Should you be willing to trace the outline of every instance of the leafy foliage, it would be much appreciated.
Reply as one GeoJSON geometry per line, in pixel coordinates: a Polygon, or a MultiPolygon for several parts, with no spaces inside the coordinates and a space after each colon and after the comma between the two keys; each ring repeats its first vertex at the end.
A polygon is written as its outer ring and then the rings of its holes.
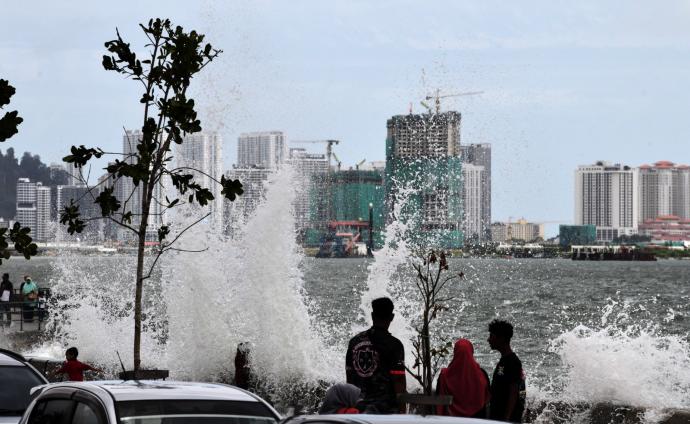
{"type": "Polygon", "coordinates": [[[446,293],[449,284],[461,278],[461,274],[452,274],[444,252],[431,251],[420,255],[412,265],[417,274],[416,286],[421,299],[421,314],[414,327],[416,334],[412,339],[414,363],[411,369],[407,371],[420,383],[426,395],[433,395],[433,379],[439,370],[441,361],[452,352],[453,340],[442,340],[434,347],[430,336],[432,322],[437,319],[440,314],[449,310],[447,304],[455,298],[446,293]]]}
{"type": "Polygon", "coordinates": [[[9,229],[9,234],[7,234],[9,228],[0,228],[0,264],[2,263],[2,259],[9,259],[10,255],[8,239],[9,237],[9,242],[14,244],[14,248],[17,252],[22,254],[27,259],[29,259],[37,253],[37,245],[32,240],[30,233],[30,228],[21,226],[20,223],[15,223],[12,228],[9,229]]]}
{"type": "MultiPolygon", "coordinates": [[[[7,235],[8,228],[4,228],[0,229],[0,265],[3,259],[10,259],[9,243],[13,243],[16,251],[22,254],[28,260],[37,253],[37,246],[32,240],[30,233],[31,229],[27,227],[22,227],[20,223],[15,223],[7,235]]],[[[6,112],[0,120],[0,142],[4,142],[18,132],[17,127],[23,122],[23,118],[19,117],[17,111],[6,112]]],[[[16,91],[14,87],[10,86],[7,80],[0,79],[0,108],[9,104],[10,98],[14,95],[16,91]]]]}
{"type": "MultiPolygon", "coordinates": [[[[13,111],[9,112],[6,112],[2,118],[0,118],[0,142],[4,142],[18,132],[18,126],[23,122],[23,118],[19,117],[17,111],[13,111]]],[[[9,104],[10,102],[10,98],[15,94],[16,90],[13,86],[10,86],[8,80],[0,79],[0,109],[9,104]]]]}
{"type": "MultiPolygon", "coordinates": [[[[191,168],[170,168],[173,144],[183,144],[186,135],[200,132],[202,127],[195,108],[195,101],[187,96],[187,91],[194,76],[222,52],[204,41],[205,36],[194,31],[187,32],[180,26],[173,26],[170,20],[152,19],[147,24],[139,25],[149,41],[147,54],[140,58],[117,30],[116,38],[105,43],[107,54],[103,55],[102,65],[105,70],[114,72],[141,85],[144,89],[139,101],[143,108],[143,122],[140,136],[130,142],[136,147],[122,159],[116,159],[107,166],[108,186],[95,188],[94,201],[100,207],[102,218],[108,219],[133,232],[137,236],[138,252],[135,304],[134,366],[137,370],[140,362],[141,300],[143,283],[150,275],[161,254],[169,250],[179,236],[201,220],[180,231],[172,240],[167,241],[172,229],[166,224],[157,228],[159,246],[148,275],[143,272],[143,255],[152,204],[159,203],[165,210],[194,203],[204,207],[214,200],[212,191],[198,182],[194,177],[204,172],[191,168]],[[156,197],[155,187],[160,185],[164,179],[170,179],[179,197],[166,198],[164,203],[156,197]],[[131,193],[118,193],[113,186],[122,179],[131,180],[135,188],[131,193]],[[137,210],[128,210],[127,204],[132,196],[138,196],[137,210]],[[139,222],[132,223],[134,216],[139,222]]],[[[74,147],[64,161],[83,167],[93,158],[99,158],[105,154],[100,148],[74,147]]],[[[79,206],[72,203],[61,213],[61,223],[67,225],[70,233],[83,231],[86,224],[80,217],[79,206]]],[[[213,180],[222,187],[221,194],[230,201],[242,194],[242,184],[237,180],[227,180],[222,176],[220,180],[213,180]]]]}

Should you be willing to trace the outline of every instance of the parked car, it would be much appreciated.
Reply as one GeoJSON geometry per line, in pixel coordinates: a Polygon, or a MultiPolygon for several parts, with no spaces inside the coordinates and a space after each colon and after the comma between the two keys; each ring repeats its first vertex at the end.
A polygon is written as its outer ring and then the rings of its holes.
{"type": "Polygon", "coordinates": [[[30,391],[33,387],[42,385],[48,383],[48,380],[37,370],[20,354],[4,349],[0,349],[0,423],[17,423],[30,402],[30,391]]]}
{"type": "Polygon", "coordinates": [[[159,381],[120,381],[69,382],[55,383],[34,389],[34,398],[21,419],[21,424],[174,424],[180,423],[201,424],[276,424],[280,419],[279,414],[267,403],[256,395],[235,387],[221,384],[159,381]]]}
{"type": "Polygon", "coordinates": [[[394,414],[388,415],[348,414],[339,414],[337,415],[313,415],[295,416],[284,419],[280,424],[483,424],[498,423],[497,421],[480,419],[453,417],[431,415],[427,416],[394,414]]]}

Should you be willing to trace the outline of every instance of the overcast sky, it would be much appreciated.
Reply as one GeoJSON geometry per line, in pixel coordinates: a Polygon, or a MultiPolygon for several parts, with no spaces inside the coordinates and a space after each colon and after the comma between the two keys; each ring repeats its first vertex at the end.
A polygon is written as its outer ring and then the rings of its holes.
{"type": "Polygon", "coordinates": [[[0,146],[40,154],[44,162],[59,161],[73,143],[100,146],[107,150],[120,149],[123,127],[140,127],[139,86],[101,68],[104,41],[114,38],[116,26],[137,48],[144,45],[137,24],[153,17],[170,17],[174,23],[206,33],[208,41],[225,51],[193,84],[205,129],[220,131],[225,140],[224,149],[227,168],[235,161],[237,134],[248,131],[283,130],[291,139],[336,138],[343,141],[336,150],[345,166],[366,160],[383,160],[387,118],[407,112],[411,101],[415,111],[421,111],[420,99],[437,88],[447,92],[483,90],[484,95],[447,100],[442,107],[463,113],[462,143],[491,143],[493,147],[493,218],[498,221],[509,217],[568,222],[573,220],[573,172],[577,165],[605,159],[634,166],[662,159],[690,163],[690,2],[686,1],[416,1],[188,1],[2,1],[0,28],[0,78],[8,79],[18,89],[11,105],[25,118],[18,136],[0,146]]]}

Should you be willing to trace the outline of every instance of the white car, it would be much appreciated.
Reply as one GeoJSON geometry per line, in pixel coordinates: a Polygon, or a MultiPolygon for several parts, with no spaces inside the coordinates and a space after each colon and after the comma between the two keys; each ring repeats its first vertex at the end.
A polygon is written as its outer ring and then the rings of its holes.
{"type": "Polygon", "coordinates": [[[20,424],[179,424],[184,423],[197,424],[276,424],[280,419],[279,414],[267,403],[256,395],[235,387],[221,384],[159,381],[93,381],[54,383],[35,389],[33,393],[34,398],[21,419],[20,424]]]}
{"type": "Polygon", "coordinates": [[[0,424],[11,423],[17,423],[30,402],[30,391],[33,387],[47,384],[48,380],[28,362],[25,358],[18,354],[4,349],[0,349],[0,424]]]}

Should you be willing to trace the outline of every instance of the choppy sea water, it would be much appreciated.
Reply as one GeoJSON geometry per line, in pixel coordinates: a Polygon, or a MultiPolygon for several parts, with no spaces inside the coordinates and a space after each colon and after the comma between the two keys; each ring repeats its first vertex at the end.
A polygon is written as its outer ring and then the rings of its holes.
{"type": "MultiPolygon", "coordinates": [[[[690,261],[626,262],[579,262],[557,259],[450,259],[451,272],[463,272],[465,277],[448,288],[455,300],[449,302],[450,310],[438,318],[434,334],[448,338],[465,337],[474,342],[476,358],[490,372],[499,358],[487,345],[487,324],[496,317],[510,320],[515,326],[513,346],[523,362],[527,374],[530,399],[586,401],[610,401],[648,407],[690,407],[690,261]]],[[[276,378],[292,369],[322,368],[310,375],[334,380],[344,379],[344,350],[348,339],[361,325],[361,297],[372,277],[372,261],[363,259],[316,259],[303,257],[284,277],[267,258],[229,278],[223,267],[201,264],[194,268],[187,263],[159,281],[153,299],[152,304],[164,303],[168,306],[158,310],[169,316],[149,326],[149,344],[158,346],[145,351],[174,370],[177,365],[186,371],[179,376],[198,379],[216,378],[219,371],[228,369],[236,342],[257,332],[256,343],[267,340],[264,363],[275,357],[282,367],[268,367],[276,378]],[[301,294],[313,333],[308,335],[298,316],[283,309],[290,294],[276,291],[282,286],[294,286],[296,275],[301,282],[295,290],[301,294]],[[198,370],[170,352],[188,349],[205,364],[198,370]],[[270,284],[258,278],[270,269],[270,284]],[[236,291],[230,284],[246,286],[236,291]],[[251,297],[252,286],[260,295],[251,297]]],[[[119,345],[124,352],[130,323],[124,318],[119,324],[107,315],[127,317],[127,293],[131,284],[126,272],[132,257],[67,256],[59,258],[37,257],[28,262],[16,257],[3,264],[3,272],[9,272],[16,283],[27,272],[41,285],[54,285],[57,291],[68,289],[92,305],[79,313],[86,319],[72,318],[68,330],[60,333],[59,344],[46,343],[40,351],[59,353],[58,345],[74,343],[83,347],[85,359],[103,358],[119,345]],[[98,326],[106,322],[113,324],[105,336],[98,335],[98,326]],[[116,303],[106,298],[122,298],[116,303]],[[96,326],[90,320],[102,320],[96,326]]],[[[416,312],[414,300],[399,298],[411,294],[413,277],[403,266],[394,300],[400,305],[399,320],[411,320],[416,312]]]]}

